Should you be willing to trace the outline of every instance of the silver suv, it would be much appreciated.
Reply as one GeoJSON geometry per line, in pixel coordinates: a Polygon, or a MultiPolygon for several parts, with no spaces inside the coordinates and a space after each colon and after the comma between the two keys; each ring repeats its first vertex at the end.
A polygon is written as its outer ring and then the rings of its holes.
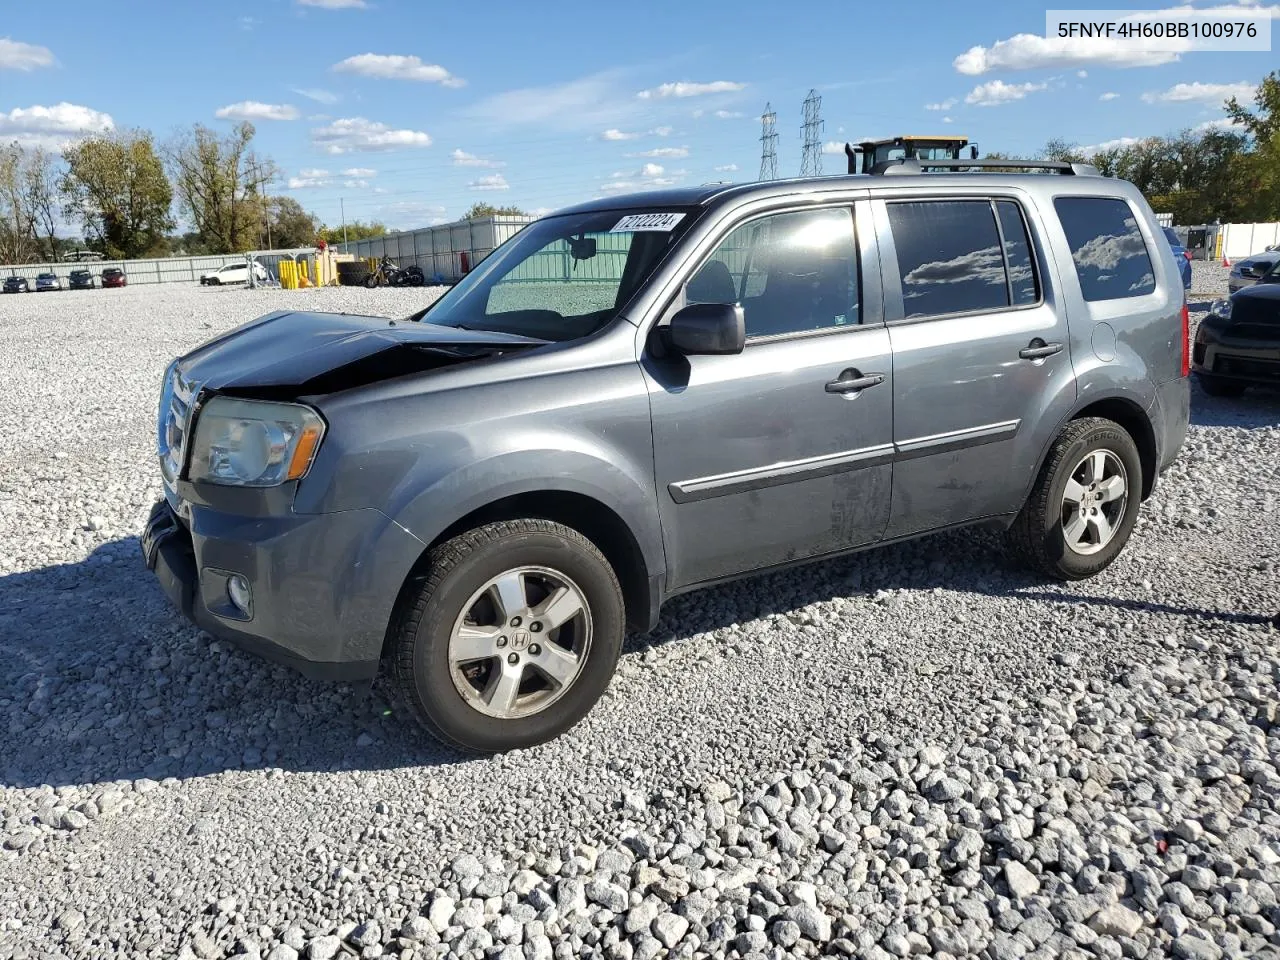
{"type": "Polygon", "coordinates": [[[369,681],[383,662],[411,714],[443,741],[479,752],[528,746],[564,732],[585,715],[609,684],[627,628],[651,629],[665,600],[712,583],[976,523],[1004,528],[1011,551],[1042,575],[1069,580],[1099,574],[1125,546],[1141,504],[1183,443],[1188,421],[1187,311],[1167,241],[1137,189],[1082,166],[1046,164],[1043,172],[922,173],[916,161],[897,161],[869,175],[682,189],[601,200],[564,210],[527,226],[427,309],[405,319],[280,312],[247,324],[176,359],[165,375],[157,435],[166,499],[155,506],[142,541],[146,561],[182,612],[209,632],[319,677],[369,681]]]}

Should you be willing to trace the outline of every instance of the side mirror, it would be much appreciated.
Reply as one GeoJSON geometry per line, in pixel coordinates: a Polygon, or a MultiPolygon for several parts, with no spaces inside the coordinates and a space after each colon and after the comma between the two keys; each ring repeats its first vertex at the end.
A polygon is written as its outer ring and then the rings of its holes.
{"type": "Polygon", "coordinates": [[[668,330],[669,343],[674,350],[685,355],[720,355],[741,353],[745,346],[745,322],[743,308],[737,304],[715,303],[695,303],[682,308],[671,319],[668,330]]]}

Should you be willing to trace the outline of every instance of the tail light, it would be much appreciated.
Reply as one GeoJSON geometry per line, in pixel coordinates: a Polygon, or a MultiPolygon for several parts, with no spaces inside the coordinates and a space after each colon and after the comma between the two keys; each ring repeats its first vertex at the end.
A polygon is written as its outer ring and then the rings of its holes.
{"type": "Polygon", "coordinates": [[[1184,248],[1183,255],[1188,261],[1192,261],[1192,254],[1190,250],[1185,250],[1184,248]]]}
{"type": "Polygon", "coordinates": [[[1181,377],[1187,377],[1190,372],[1190,334],[1189,311],[1188,305],[1184,302],[1181,312],[1182,349],[1181,358],[1181,377]]]}

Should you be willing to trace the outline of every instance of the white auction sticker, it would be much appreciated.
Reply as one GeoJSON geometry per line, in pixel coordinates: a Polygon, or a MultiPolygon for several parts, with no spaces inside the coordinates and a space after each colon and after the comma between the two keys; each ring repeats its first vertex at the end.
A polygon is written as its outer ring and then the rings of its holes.
{"type": "Polygon", "coordinates": [[[670,231],[683,219],[685,213],[651,213],[625,216],[609,232],[670,231]]]}

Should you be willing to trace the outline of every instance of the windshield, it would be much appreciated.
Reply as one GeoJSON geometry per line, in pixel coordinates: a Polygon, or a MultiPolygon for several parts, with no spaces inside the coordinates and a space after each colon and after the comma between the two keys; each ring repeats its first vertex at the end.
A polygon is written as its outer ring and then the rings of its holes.
{"type": "MultiPolygon", "coordinates": [[[[619,313],[694,219],[693,211],[667,208],[660,210],[611,210],[546,218],[530,225],[497,249],[433,305],[425,318],[429,323],[465,329],[494,331],[553,341],[575,340],[600,330],[619,313]]],[[[411,319],[424,319],[424,310],[411,319]]]]}

